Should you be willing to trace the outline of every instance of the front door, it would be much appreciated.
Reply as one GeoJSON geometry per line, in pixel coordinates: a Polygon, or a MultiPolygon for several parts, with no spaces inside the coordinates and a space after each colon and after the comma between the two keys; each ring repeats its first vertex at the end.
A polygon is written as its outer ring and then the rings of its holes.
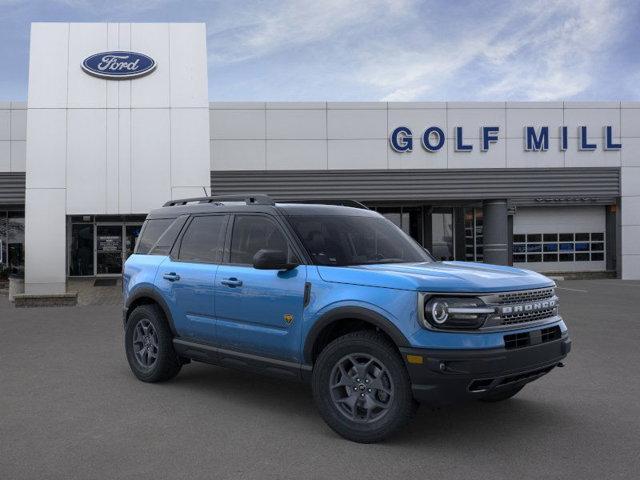
{"type": "Polygon", "coordinates": [[[215,288],[215,307],[218,341],[226,348],[289,361],[299,361],[298,354],[303,310],[306,275],[306,266],[302,265],[287,271],[253,269],[253,257],[261,248],[287,251],[291,262],[298,259],[281,226],[273,219],[266,215],[235,215],[229,250],[225,261],[217,270],[215,288]]]}

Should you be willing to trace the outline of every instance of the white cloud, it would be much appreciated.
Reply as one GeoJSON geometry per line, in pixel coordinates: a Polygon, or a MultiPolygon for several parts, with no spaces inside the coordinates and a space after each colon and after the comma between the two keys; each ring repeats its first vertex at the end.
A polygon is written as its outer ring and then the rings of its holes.
{"type": "MultiPolygon", "coordinates": [[[[627,91],[636,92],[637,66],[631,65],[615,79],[604,68],[608,61],[607,49],[628,33],[622,26],[636,5],[615,0],[531,0],[508,3],[434,0],[257,0],[238,2],[201,0],[188,3],[190,18],[207,20],[209,59],[213,81],[221,70],[230,84],[243,83],[242,95],[305,99],[325,97],[397,101],[462,99],[467,100],[497,99],[550,100],[585,96],[597,90],[596,85],[610,79],[627,91]]],[[[92,20],[121,10],[161,20],[170,20],[178,9],[179,0],[113,0],[109,2],[90,0],[49,0],[79,12],[77,17],[92,20]]],[[[0,0],[0,7],[15,13],[21,4],[38,11],[39,1],[0,0]]]]}
{"type": "Polygon", "coordinates": [[[212,64],[223,64],[239,62],[264,56],[283,49],[290,49],[323,40],[336,40],[342,31],[361,25],[366,25],[379,19],[397,16],[403,12],[403,7],[409,0],[369,0],[365,2],[354,0],[335,0],[313,1],[285,0],[270,5],[263,10],[257,7],[244,10],[235,10],[232,17],[223,18],[217,17],[208,22],[208,27],[211,50],[209,57],[212,64]]]}
{"type": "Polygon", "coordinates": [[[273,54],[290,53],[296,67],[306,66],[317,71],[329,63],[335,78],[324,72],[325,81],[348,85],[361,85],[363,91],[386,102],[434,98],[551,100],[573,97],[587,91],[593,82],[594,68],[609,44],[615,41],[622,15],[621,8],[612,0],[585,0],[516,2],[510,7],[487,9],[481,4],[473,2],[452,11],[447,3],[412,0],[331,0],[308,2],[285,0],[265,7],[233,10],[234,15],[218,14],[208,22],[210,63],[214,68],[224,65],[255,61],[273,54]],[[315,65],[316,48],[329,53],[315,65]]]}
{"type": "Polygon", "coordinates": [[[401,54],[391,57],[392,45],[381,55],[362,55],[367,59],[357,74],[364,82],[382,93],[382,100],[414,100],[447,90],[455,92],[462,88],[475,88],[475,91],[461,91],[458,97],[478,99],[515,98],[526,100],[547,100],[567,98],[583,93],[592,83],[593,70],[608,45],[614,41],[622,14],[610,0],[580,1],[575,0],[570,2],[537,1],[506,12],[493,12],[490,20],[478,19],[462,25],[452,38],[427,40],[419,49],[403,49],[401,54]]]}
{"type": "Polygon", "coordinates": [[[383,96],[382,101],[408,101],[423,98],[430,93],[435,93],[444,85],[450,84],[455,79],[458,72],[476,58],[483,52],[485,41],[478,39],[472,41],[462,40],[454,42],[448,42],[431,49],[425,49],[419,52],[411,51],[398,55],[386,65],[381,62],[377,65],[371,64],[364,67],[361,77],[367,81],[370,85],[388,92],[383,96]]]}
{"type": "Polygon", "coordinates": [[[561,8],[554,9],[544,1],[539,4],[543,12],[531,24],[527,25],[511,40],[514,45],[512,54],[494,60],[496,72],[501,78],[484,88],[481,94],[494,97],[498,95],[506,97],[517,96],[532,100],[547,100],[567,98],[579,94],[589,88],[592,83],[594,70],[607,47],[616,38],[616,28],[621,19],[621,13],[608,1],[600,1],[588,2],[580,1],[566,4],[561,8]],[[557,22],[553,22],[554,18],[562,18],[557,22]]]}
{"type": "MultiPolygon", "coordinates": [[[[124,8],[131,12],[137,12],[153,10],[174,2],[177,0],[110,0],[106,1],[96,0],[46,0],[46,3],[61,5],[72,9],[102,11],[117,11],[124,8]]],[[[25,0],[0,0],[0,2],[22,2],[25,0]]]]}

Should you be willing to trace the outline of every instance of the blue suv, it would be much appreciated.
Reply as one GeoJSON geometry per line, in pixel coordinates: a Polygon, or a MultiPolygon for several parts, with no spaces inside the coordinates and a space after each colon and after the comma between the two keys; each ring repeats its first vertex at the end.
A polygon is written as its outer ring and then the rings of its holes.
{"type": "Polygon", "coordinates": [[[367,443],[381,440],[409,421],[419,404],[440,405],[466,399],[497,402],[514,396],[527,384],[561,365],[571,346],[565,324],[559,314],[554,282],[538,273],[509,267],[463,262],[437,262],[424,248],[379,214],[361,206],[279,203],[264,195],[192,198],[172,201],[148,214],[134,253],[126,262],[123,283],[126,357],[135,376],[146,383],[170,380],[191,360],[286,377],[310,383],[319,413],[334,431],[351,440],[367,443]]]}

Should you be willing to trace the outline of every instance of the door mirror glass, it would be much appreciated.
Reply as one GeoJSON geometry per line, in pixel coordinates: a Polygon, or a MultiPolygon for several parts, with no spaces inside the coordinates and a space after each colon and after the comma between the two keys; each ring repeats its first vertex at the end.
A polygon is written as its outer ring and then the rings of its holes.
{"type": "Polygon", "coordinates": [[[287,253],[281,250],[261,249],[253,256],[253,265],[255,269],[270,270],[289,270],[295,268],[298,264],[288,262],[287,253]]]}

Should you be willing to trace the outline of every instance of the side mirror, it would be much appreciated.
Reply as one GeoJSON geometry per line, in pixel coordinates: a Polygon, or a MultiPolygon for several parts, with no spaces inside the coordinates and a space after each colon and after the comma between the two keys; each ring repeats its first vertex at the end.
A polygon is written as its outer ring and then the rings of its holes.
{"type": "Polygon", "coordinates": [[[278,250],[261,249],[253,256],[253,265],[255,269],[270,270],[289,270],[297,267],[297,264],[288,262],[286,252],[278,250]]]}

